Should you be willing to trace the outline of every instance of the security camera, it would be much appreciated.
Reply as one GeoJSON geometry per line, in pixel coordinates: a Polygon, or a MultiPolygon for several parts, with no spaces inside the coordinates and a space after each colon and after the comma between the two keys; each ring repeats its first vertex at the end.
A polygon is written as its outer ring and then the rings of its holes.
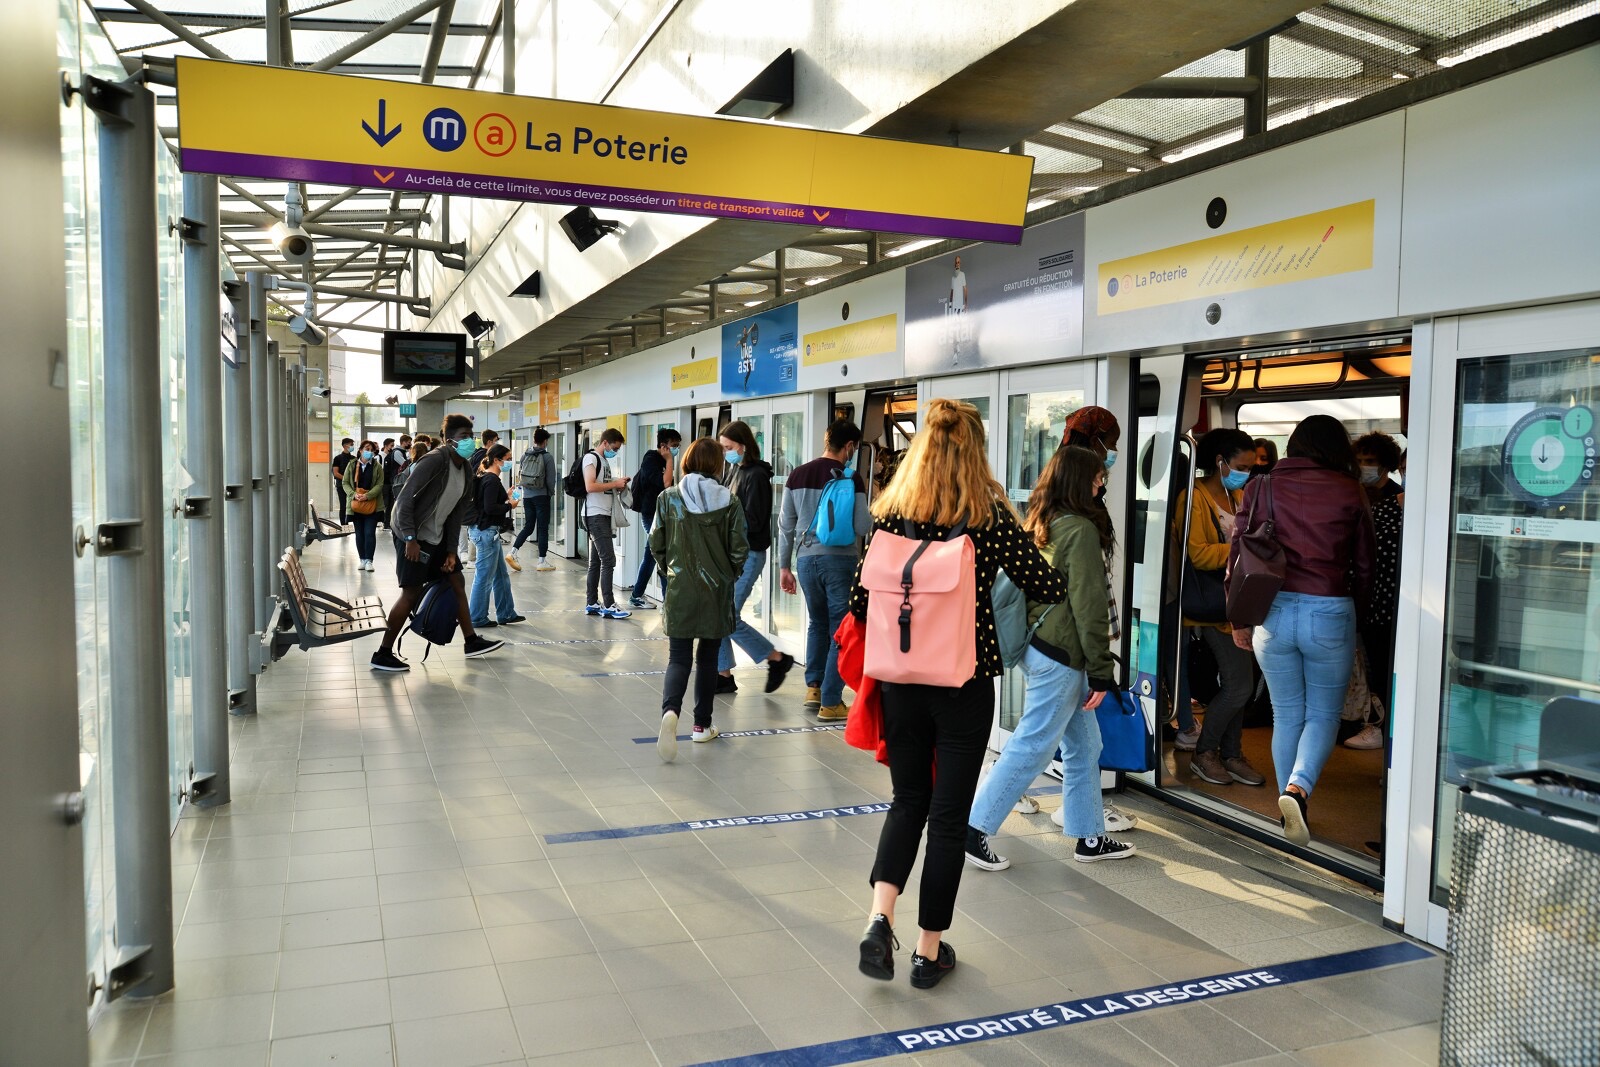
{"type": "Polygon", "coordinates": [[[303,315],[296,315],[290,318],[289,330],[307,344],[313,346],[321,345],[325,339],[323,332],[309,319],[303,315]]]}
{"type": "Polygon", "coordinates": [[[328,398],[331,394],[331,388],[323,387],[313,391],[316,396],[323,398],[328,398]]]}
{"type": "Polygon", "coordinates": [[[300,225],[290,226],[278,221],[269,230],[269,236],[278,252],[289,262],[295,264],[304,264],[312,258],[315,250],[311,236],[300,225]]]}

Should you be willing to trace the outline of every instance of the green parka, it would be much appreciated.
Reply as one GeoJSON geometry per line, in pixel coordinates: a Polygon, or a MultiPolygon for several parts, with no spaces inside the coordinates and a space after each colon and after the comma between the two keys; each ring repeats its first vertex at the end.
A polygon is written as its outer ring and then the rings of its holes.
{"type": "Polygon", "coordinates": [[[749,553],[744,512],[739,500],[717,485],[727,503],[706,511],[691,510],[684,496],[685,486],[680,483],[664,491],[657,499],[657,509],[649,541],[650,550],[666,582],[663,612],[663,631],[671,638],[721,639],[731,635],[735,627],[734,587],[749,553]]]}
{"type": "Polygon", "coordinates": [[[1087,674],[1091,690],[1100,691],[1115,685],[1115,672],[1110,647],[1109,605],[1106,564],[1097,529],[1088,518],[1071,514],[1058,516],[1051,524],[1049,544],[1040,549],[1047,560],[1067,578],[1068,598],[1038,622],[1051,605],[1029,601],[1029,624],[1039,623],[1032,643],[1047,646],[1040,651],[1087,674]]]}

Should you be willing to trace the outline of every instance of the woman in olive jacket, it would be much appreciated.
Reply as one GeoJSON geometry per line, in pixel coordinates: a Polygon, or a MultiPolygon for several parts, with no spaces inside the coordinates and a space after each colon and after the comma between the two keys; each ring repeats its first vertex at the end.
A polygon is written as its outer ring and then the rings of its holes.
{"type": "Polygon", "coordinates": [[[717,659],[722,641],[736,629],[734,586],[750,554],[743,507],[717,478],[723,464],[722,449],[714,439],[702,438],[693,442],[683,460],[681,480],[658,497],[655,523],[649,537],[649,548],[664,578],[663,628],[669,639],[669,661],[664,687],[657,755],[666,763],[676,758],[677,729],[692,662],[696,671],[693,742],[708,742],[719,736],[711,721],[718,676],[717,659]]]}

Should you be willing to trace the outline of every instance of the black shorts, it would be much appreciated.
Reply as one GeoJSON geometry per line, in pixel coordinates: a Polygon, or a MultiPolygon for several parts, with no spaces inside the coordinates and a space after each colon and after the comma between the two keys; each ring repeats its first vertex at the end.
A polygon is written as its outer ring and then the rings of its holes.
{"type": "MultiPolygon", "coordinates": [[[[427,559],[414,562],[407,558],[405,542],[396,540],[398,552],[396,570],[398,583],[402,589],[426,586],[443,576],[441,565],[447,553],[442,546],[419,541],[415,542],[427,559]]],[[[452,545],[448,551],[452,553],[456,550],[452,545]]]]}

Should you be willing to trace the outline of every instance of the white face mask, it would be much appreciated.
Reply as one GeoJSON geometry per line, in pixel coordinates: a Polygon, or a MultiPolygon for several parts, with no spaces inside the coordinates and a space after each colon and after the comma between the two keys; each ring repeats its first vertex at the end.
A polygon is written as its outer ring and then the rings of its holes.
{"type": "Polygon", "coordinates": [[[1384,473],[1381,467],[1365,465],[1360,467],[1360,480],[1363,485],[1369,487],[1376,487],[1384,481],[1384,473]]]}

